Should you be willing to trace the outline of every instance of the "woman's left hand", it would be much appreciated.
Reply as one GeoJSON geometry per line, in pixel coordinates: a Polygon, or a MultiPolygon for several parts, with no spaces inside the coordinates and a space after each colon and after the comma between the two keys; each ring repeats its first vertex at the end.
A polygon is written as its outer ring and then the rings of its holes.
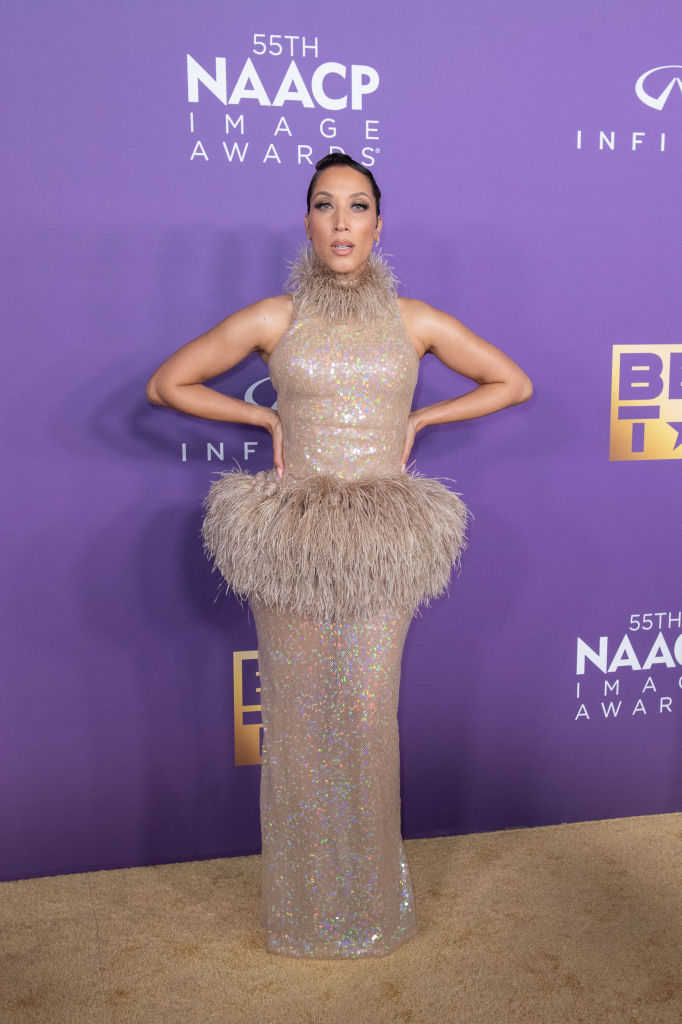
{"type": "Polygon", "coordinates": [[[411,412],[408,418],[401,457],[401,472],[405,473],[407,470],[407,464],[414,442],[417,433],[420,428],[417,424],[417,419],[415,412],[411,412]]]}

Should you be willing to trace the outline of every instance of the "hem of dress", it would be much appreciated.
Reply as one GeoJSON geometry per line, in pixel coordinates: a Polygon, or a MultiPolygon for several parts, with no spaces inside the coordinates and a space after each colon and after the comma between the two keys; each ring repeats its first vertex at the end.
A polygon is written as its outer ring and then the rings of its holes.
{"type": "Polygon", "coordinates": [[[312,950],[304,945],[292,944],[284,945],[274,942],[270,936],[266,936],[265,943],[266,952],[304,960],[319,959],[327,960],[379,958],[388,956],[418,934],[418,927],[415,923],[414,926],[399,936],[389,944],[385,943],[381,946],[375,946],[351,949],[324,947],[312,950]]]}

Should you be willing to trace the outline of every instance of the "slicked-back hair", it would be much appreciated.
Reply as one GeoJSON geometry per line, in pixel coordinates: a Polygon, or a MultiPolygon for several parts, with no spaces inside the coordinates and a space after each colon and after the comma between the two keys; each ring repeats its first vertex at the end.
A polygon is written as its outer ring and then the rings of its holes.
{"type": "Polygon", "coordinates": [[[347,166],[367,177],[370,183],[376,206],[376,213],[378,218],[380,210],[381,191],[373,175],[369,169],[356,161],[347,154],[334,152],[323,157],[315,164],[315,172],[310,182],[307,193],[307,212],[310,213],[310,206],[314,188],[321,173],[330,167],[339,166],[347,166]]]}

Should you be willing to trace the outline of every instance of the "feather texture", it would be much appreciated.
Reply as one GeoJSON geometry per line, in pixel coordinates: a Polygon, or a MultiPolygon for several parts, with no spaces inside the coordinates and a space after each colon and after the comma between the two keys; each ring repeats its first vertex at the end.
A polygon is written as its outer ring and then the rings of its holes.
{"type": "Polygon", "coordinates": [[[303,480],[279,480],[273,470],[252,474],[237,470],[223,474],[213,483],[207,496],[203,535],[205,549],[231,589],[240,599],[253,598],[280,611],[289,611],[327,621],[348,621],[388,608],[415,608],[446,591],[453,566],[457,566],[463,549],[468,512],[460,498],[437,480],[407,473],[384,476],[366,475],[349,481],[331,474],[316,474],[303,480]]]}
{"type": "Polygon", "coordinates": [[[371,323],[395,308],[397,281],[391,269],[382,257],[375,253],[370,253],[366,265],[358,276],[349,281],[333,271],[317,256],[311,247],[303,245],[291,267],[284,289],[293,293],[294,308],[292,313],[295,319],[313,314],[329,324],[350,323],[371,323]]]}

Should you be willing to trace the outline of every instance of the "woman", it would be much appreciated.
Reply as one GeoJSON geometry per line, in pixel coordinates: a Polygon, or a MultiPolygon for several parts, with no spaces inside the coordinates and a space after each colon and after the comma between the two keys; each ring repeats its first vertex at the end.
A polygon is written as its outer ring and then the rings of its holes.
{"type": "Polygon", "coordinates": [[[263,732],[261,788],[262,864],[262,917],[268,950],[301,957],[385,956],[416,932],[412,887],[401,838],[397,714],[401,654],[408,625],[417,605],[443,592],[463,545],[466,510],[460,499],[437,481],[410,475],[405,469],[417,433],[428,425],[478,417],[526,400],[532,391],[528,378],[512,360],[447,314],[419,301],[396,297],[393,274],[371,250],[381,235],[380,192],[371,172],[344,154],[332,154],[319,161],[308,191],[305,230],[310,244],[294,266],[289,294],[266,298],[237,312],[175,353],[155,372],[148,385],[149,401],[205,418],[262,425],[273,436],[274,470],[252,476],[240,471],[224,474],[210,489],[204,526],[205,546],[232,589],[252,603],[258,636],[263,732]],[[265,360],[278,395],[278,412],[218,393],[203,383],[227,370],[254,351],[265,360]],[[477,385],[466,395],[410,411],[419,361],[428,351],[477,385]]]}

